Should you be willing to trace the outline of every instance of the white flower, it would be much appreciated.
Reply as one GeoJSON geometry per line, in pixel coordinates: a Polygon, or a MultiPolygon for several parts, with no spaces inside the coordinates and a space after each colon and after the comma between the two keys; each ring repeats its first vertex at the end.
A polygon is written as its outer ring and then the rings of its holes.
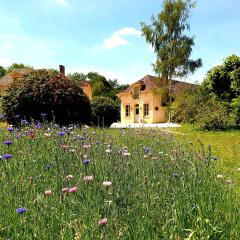
{"type": "Polygon", "coordinates": [[[105,187],[108,187],[112,186],[112,182],[110,181],[104,181],[102,185],[105,187]]]}

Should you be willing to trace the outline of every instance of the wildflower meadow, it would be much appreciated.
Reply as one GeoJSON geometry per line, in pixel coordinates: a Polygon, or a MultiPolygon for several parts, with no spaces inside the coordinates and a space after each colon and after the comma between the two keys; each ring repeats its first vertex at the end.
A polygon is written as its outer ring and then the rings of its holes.
{"type": "Polygon", "coordinates": [[[240,235],[239,212],[239,195],[236,184],[231,179],[227,179],[219,172],[216,164],[218,159],[205,149],[197,152],[192,144],[182,146],[172,135],[156,130],[133,129],[124,130],[98,129],[73,126],[63,128],[53,124],[26,125],[1,129],[0,138],[1,153],[0,162],[0,239],[111,239],[177,239],[237,239],[240,235]]]}

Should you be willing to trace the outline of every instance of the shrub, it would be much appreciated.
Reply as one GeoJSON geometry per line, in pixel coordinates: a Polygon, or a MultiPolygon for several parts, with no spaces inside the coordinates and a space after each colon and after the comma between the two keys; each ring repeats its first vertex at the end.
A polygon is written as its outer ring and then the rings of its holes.
{"type": "Polygon", "coordinates": [[[90,104],[88,99],[84,94],[81,88],[76,85],[66,77],[53,71],[43,69],[41,70],[32,70],[25,74],[20,78],[12,82],[6,91],[3,97],[3,110],[8,121],[14,123],[16,120],[15,116],[20,114],[21,118],[39,120],[41,119],[41,113],[47,113],[47,120],[54,121],[60,124],[67,124],[75,122],[82,123],[88,123],[90,116],[90,104]]]}
{"type": "Polygon", "coordinates": [[[113,122],[117,121],[119,113],[117,104],[114,101],[107,97],[106,97],[97,96],[93,98],[91,102],[92,120],[94,125],[106,126],[110,126],[113,122]]]}
{"type": "Polygon", "coordinates": [[[205,94],[204,89],[199,86],[198,88],[189,90],[182,93],[177,96],[176,100],[172,106],[172,116],[174,121],[178,122],[196,124],[198,129],[203,130],[225,130],[234,127],[236,123],[234,115],[231,113],[230,108],[226,106],[221,102],[209,94],[205,94]]]}
{"type": "Polygon", "coordinates": [[[196,115],[196,121],[197,127],[201,130],[226,130],[234,127],[236,123],[235,120],[234,116],[222,103],[218,101],[213,98],[211,98],[206,102],[198,109],[198,113],[196,115]]]}
{"type": "Polygon", "coordinates": [[[189,89],[183,92],[179,93],[178,94],[175,98],[175,100],[171,106],[172,120],[176,122],[189,123],[195,123],[196,121],[196,117],[198,113],[199,109],[203,103],[204,103],[209,100],[209,95],[207,95],[203,93],[203,89],[199,86],[198,87],[191,89],[189,89]]]}
{"type": "Polygon", "coordinates": [[[234,98],[231,103],[231,108],[235,117],[238,128],[240,125],[240,97],[237,98],[234,98]]]}

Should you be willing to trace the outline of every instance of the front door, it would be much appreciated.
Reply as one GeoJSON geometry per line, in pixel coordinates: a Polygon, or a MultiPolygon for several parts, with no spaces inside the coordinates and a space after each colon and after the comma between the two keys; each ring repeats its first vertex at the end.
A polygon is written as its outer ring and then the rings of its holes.
{"type": "Polygon", "coordinates": [[[135,116],[134,114],[135,117],[134,122],[137,123],[139,122],[139,104],[136,104],[135,107],[135,116]]]}

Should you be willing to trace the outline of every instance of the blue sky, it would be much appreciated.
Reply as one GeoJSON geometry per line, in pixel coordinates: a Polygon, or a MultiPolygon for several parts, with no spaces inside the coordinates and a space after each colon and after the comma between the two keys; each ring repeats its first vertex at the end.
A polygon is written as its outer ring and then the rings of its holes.
{"type": "MultiPolygon", "coordinates": [[[[140,22],[150,23],[150,15],[159,13],[162,8],[162,0],[20,0],[0,0],[0,65],[7,66],[14,62],[19,62],[39,68],[58,68],[59,63],[65,65],[67,73],[76,71],[81,72],[97,71],[109,78],[117,78],[120,83],[131,83],[148,74],[153,74],[151,63],[155,61],[155,55],[145,41],[140,32],[140,22]]],[[[187,81],[194,82],[201,82],[207,71],[217,64],[221,64],[224,58],[233,53],[240,55],[240,7],[239,0],[198,0],[197,7],[192,11],[190,35],[195,35],[195,46],[192,53],[192,58],[202,58],[204,66],[194,74],[188,77],[187,81]]]]}

